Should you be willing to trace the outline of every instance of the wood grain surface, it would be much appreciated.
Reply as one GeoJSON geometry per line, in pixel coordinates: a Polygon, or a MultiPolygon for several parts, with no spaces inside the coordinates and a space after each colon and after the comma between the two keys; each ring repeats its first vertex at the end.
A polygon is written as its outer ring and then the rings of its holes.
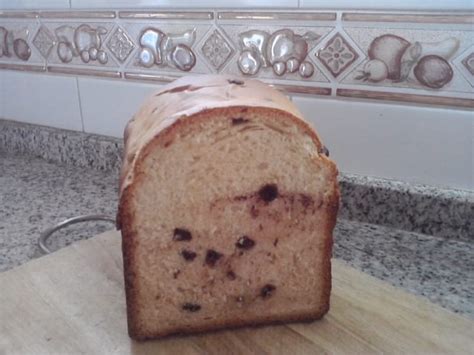
{"type": "Polygon", "coordinates": [[[421,298],[409,294],[333,260],[333,287],[330,311],[323,320],[311,323],[228,330],[193,336],[175,337],[140,343],[132,341],[127,336],[120,235],[114,230],[32,261],[15,269],[0,274],[0,354],[268,354],[318,354],[425,353],[473,354],[474,345],[474,322],[443,309],[421,298]]]}

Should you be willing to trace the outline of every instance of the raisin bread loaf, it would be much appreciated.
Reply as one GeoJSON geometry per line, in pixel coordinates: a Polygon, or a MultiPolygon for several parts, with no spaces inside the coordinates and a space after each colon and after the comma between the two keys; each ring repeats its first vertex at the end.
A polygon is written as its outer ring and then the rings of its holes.
{"type": "Polygon", "coordinates": [[[146,339],[178,333],[188,333],[230,327],[318,319],[328,311],[331,283],[332,232],[335,225],[339,198],[336,166],[327,156],[327,152],[314,130],[306,123],[294,105],[280,92],[258,81],[222,76],[184,77],[164,87],[148,99],[127,126],[125,133],[125,151],[120,183],[120,202],[117,222],[122,234],[122,240],[129,334],[134,339],[146,339]]]}

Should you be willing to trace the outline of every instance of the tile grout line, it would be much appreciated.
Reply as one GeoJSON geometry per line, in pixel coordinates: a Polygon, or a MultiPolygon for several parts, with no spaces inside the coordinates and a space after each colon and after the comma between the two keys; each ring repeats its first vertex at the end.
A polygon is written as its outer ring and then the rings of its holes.
{"type": "Polygon", "coordinates": [[[81,118],[82,132],[85,132],[85,128],[83,114],[81,96],[79,86],[79,82],[78,84],[79,79],[76,75],[75,77],[76,85],[78,97],[79,109],[80,116],[81,118]]]}

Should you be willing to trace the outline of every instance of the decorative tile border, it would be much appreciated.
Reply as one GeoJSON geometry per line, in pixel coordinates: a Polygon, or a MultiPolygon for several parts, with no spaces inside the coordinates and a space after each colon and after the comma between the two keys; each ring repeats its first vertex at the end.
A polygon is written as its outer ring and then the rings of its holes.
{"type": "Polygon", "coordinates": [[[395,13],[391,14],[369,13],[345,13],[341,16],[343,21],[373,22],[390,22],[423,23],[446,24],[472,24],[474,21],[474,15],[454,14],[411,14],[395,13]]]}
{"type": "Polygon", "coordinates": [[[112,19],[116,18],[116,13],[113,11],[43,11],[39,13],[41,18],[56,19],[112,19]]]}
{"type": "Polygon", "coordinates": [[[47,70],[46,67],[39,65],[35,65],[15,64],[8,64],[0,63],[0,69],[7,70],[25,71],[28,72],[44,72],[47,70]]]}
{"type": "Polygon", "coordinates": [[[146,20],[211,20],[215,17],[213,12],[205,11],[201,12],[197,11],[192,12],[180,11],[120,11],[119,14],[119,18],[123,19],[146,20]]]}
{"type": "Polygon", "coordinates": [[[366,90],[348,89],[336,89],[336,95],[341,97],[367,99],[393,101],[412,103],[419,103],[428,105],[451,106],[455,106],[465,108],[474,108],[474,100],[452,97],[445,97],[425,95],[421,95],[390,92],[383,92],[366,90]]]}
{"type": "Polygon", "coordinates": [[[359,56],[355,49],[348,43],[342,35],[338,32],[330,38],[324,46],[325,47],[320,48],[317,54],[319,61],[327,68],[334,78],[337,78],[344,70],[352,65],[356,61],[359,56]]]}
{"type": "Polygon", "coordinates": [[[90,76],[94,76],[106,78],[122,78],[122,73],[118,71],[111,71],[99,70],[80,68],[72,68],[56,66],[48,66],[47,68],[48,72],[59,74],[79,75],[90,76]]]}
{"type": "Polygon", "coordinates": [[[167,83],[172,81],[178,78],[178,76],[169,76],[152,74],[140,73],[133,73],[125,72],[124,75],[125,79],[127,79],[139,81],[149,81],[167,83]]]}
{"type": "Polygon", "coordinates": [[[12,18],[23,19],[38,18],[40,13],[31,11],[27,12],[19,11],[0,11],[0,19],[5,18],[12,18]]]}
{"type": "Polygon", "coordinates": [[[244,20],[265,21],[269,20],[292,21],[334,21],[338,18],[336,13],[314,12],[273,12],[237,11],[228,12],[219,12],[217,18],[220,20],[244,20]]]}
{"type": "Polygon", "coordinates": [[[472,13],[458,13],[306,11],[242,11],[186,10],[90,11],[0,11],[0,69],[48,72],[69,75],[88,75],[126,80],[137,80],[167,82],[188,73],[198,74],[217,73],[259,78],[292,93],[418,103],[466,108],[474,108],[474,33],[472,13]]]}
{"type": "Polygon", "coordinates": [[[310,95],[326,96],[330,96],[332,92],[331,88],[310,86],[312,87],[307,86],[287,85],[281,84],[277,84],[276,87],[288,93],[292,93],[310,95]]]}

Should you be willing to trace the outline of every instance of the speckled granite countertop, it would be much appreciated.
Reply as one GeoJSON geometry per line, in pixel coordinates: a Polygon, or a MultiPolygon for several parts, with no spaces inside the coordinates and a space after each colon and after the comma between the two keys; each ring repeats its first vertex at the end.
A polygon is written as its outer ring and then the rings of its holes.
{"type": "MultiPolygon", "coordinates": [[[[64,219],[78,215],[99,213],[114,216],[117,203],[117,174],[69,166],[55,165],[40,159],[9,154],[0,152],[0,272],[42,255],[36,243],[40,232],[64,219]]],[[[433,302],[474,319],[474,242],[425,235],[372,224],[346,220],[340,217],[335,232],[334,257],[341,259],[356,268],[411,292],[428,298],[433,302]]],[[[51,236],[51,249],[57,249],[78,240],[92,236],[111,228],[109,224],[98,222],[72,226],[51,236]]]]}

